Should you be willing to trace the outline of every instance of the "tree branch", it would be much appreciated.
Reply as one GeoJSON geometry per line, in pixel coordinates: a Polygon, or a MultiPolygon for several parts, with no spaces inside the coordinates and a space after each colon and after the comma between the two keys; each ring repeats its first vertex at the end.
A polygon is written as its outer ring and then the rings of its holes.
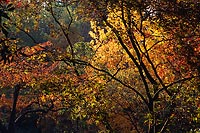
{"type": "Polygon", "coordinates": [[[117,78],[109,72],[105,70],[98,68],[87,62],[81,60],[73,59],[68,59],[70,58],[66,59],[68,58],[60,60],[58,61],[62,61],[67,62],[65,61],[73,62],[77,64],[88,66],[94,69],[95,70],[100,71],[98,72],[102,72],[106,74],[116,81],[123,85],[124,86],[132,90],[139,96],[140,96],[140,97],[147,106],[148,106],[148,103],[144,96],[138,91],[137,90],[126,83],[125,83],[119,79],[117,78]]]}
{"type": "Polygon", "coordinates": [[[192,76],[188,78],[184,78],[171,83],[164,87],[158,90],[154,95],[154,97],[164,90],[166,90],[170,87],[178,83],[184,82],[190,80],[194,78],[196,78],[200,77],[200,75],[196,76],[192,76]]]}

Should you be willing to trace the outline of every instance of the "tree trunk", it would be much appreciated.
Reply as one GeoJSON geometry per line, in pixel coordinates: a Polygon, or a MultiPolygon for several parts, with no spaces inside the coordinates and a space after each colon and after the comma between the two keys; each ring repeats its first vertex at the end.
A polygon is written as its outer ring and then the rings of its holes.
{"type": "Polygon", "coordinates": [[[16,107],[19,93],[20,87],[20,85],[18,84],[14,87],[13,102],[12,109],[10,117],[10,119],[8,127],[8,132],[11,133],[15,133],[15,123],[16,111],[16,107]]]}
{"type": "Polygon", "coordinates": [[[2,123],[1,121],[0,124],[0,133],[7,133],[7,129],[6,128],[2,123]]]}

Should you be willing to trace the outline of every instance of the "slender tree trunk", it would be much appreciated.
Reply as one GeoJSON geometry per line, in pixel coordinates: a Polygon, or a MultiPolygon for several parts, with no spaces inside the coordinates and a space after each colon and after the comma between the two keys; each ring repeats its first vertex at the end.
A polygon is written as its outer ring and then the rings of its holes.
{"type": "Polygon", "coordinates": [[[154,101],[155,100],[151,99],[150,98],[148,107],[149,109],[150,114],[151,112],[152,118],[154,120],[149,120],[149,128],[148,126],[149,130],[148,128],[148,133],[156,133],[156,120],[154,110],[154,101]]]}
{"type": "Polygon", "coordinates": [[[0,124],[0,133],[7,133],[7,129],[6,128],[2,123],[1,121],[0,124]]]}
{"type": "Polygon", "coordinates": [[[8,127],[8,133],[15,133],[15,123],[16,111],[16,107],[19,93],[20,87],[20,85],[18,84],[14,87],[13,102],[12,109],[10,117],[10,119],[8,127]]]}

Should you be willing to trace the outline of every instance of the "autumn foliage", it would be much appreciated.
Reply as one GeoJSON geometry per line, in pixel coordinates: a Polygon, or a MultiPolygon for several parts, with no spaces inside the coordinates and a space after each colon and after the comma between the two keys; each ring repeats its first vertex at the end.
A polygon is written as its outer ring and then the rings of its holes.
{"type": "Polygon", "coordinates": [[[200,51],[199,20],[199,2],[192,0],[191,2],[180,0],[165,1],[149,0],[121,0],[117,1],[109,0],[95,1],[91,0],[79,1],[42,1],[1,1],[1,13],[0,68],[0,132],[10,133],[27,131],[38,132],[126,132],[145,132],[149,133],[166,132],[195,132],[199,130],[200,124],[200,83],[199,79],[200,69],[200,51]],[[36,45],[30,46],[24,45],[26,40],[31,41],[36,45]],[[83,22],[89,24],[90,30],[80,26],[83,22]],[[91,37],[89,42],[85,42],[86,33],[91,37]],[[49,40],[39,43],[38,40],[49,40]],[[88,34],[83,30],[89,30],[88,34]]]}

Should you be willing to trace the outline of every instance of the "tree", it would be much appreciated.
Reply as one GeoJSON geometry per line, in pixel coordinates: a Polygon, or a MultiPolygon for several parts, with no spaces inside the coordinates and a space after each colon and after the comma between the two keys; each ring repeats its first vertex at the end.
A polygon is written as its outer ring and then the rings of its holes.
{"type": "MultiPolygon", "coordinates": [[[[73,52],[76,52],[76,58],[82,58],[87,59],[90,53],[88,53],[90,49],[83,43],[77,43],[77,47],[71,39],[71,35],[65,30],[71,30],[71,18],[69,18],[69,26],[65,25],[65,22],[61,22],[60,18],[58,19],[54,11],[56,7],[54,2],[48,3],[50,16],[55,21],[56,29],[60,29],[60,32],[64,34],[68,42],[67,51],[57,46],[51,44],[53,43],[47,42],[33,46],[28,46],[18,45],[12,56],[12,57],[7,58],[1,66],[1,72],[5,77],[0,77],[1,85],[1,89],[5,91],[2,95],[2,101],[1,108],[7,107],[13,110],[12,112],[2,112],[2,116],[6,116],[2,119],[1,128],[1,132],[22,132],[27,126],[31,126],[32,130],[38,126],[39,121],[49,112],[48,118],[51,118],[55,116],[65,116],[70,122],[77,121],[76,126],[72,127],[69,126],[66,130],[77,131],[85,122],[79,119],[85,115],[84,111],[80,115],[78,102],[82,105],[84,102],[80,96],[84,93],[77,87],[81,81],[81,74],[79,74],[80,78],[76,77],[75,70],[80,73],[70,60],[74,56],[73,52]],[[13,95],[8,93],[10,89],[13,95]],[[73,45],[76,47],[72,52],[73,45]],[[78,48],[81,44],[83,48],[78,48]],[[61,61],[66,62],[66,64],[61,63],[61,61]],[[6,128],[7,123],[10,126],[6,128]],[[20,86],[17,90],[16,86],[20,86]],[[70,63],[67,63],[68,59],[70,63]],[[14,89],[17,91],[12,91],[14,89]]],[[[12,15],[12,19],[16,20],[16,23],[10,22],[9,25],[13,26],[26,34],[31,40],[37,42],[34,38],[26,28],[30,29],[29,25],[20,27],[21,21],[27,21],[30,19],[34,19],[38,18],[35,10],[30,10],[30,6],[26,4],[15,11],[12,15]],[[27,15],[23,15],[25,9],[27,15]]],[[[37,9],[35,7],[42,8],[34,3],[27,3],[34,5],[31,8],[37,9]]],[[[65,129],[56,129],[56,125],[53,130],[62,131],[65,129]]],[[[66,10],[65,13],[68,12],[70,16],[71,11],[66,10]]],[[[9,49],[11,46],[8,41],[7,43],[9,49]]],[[[62,123],[57,126],[61,126],[65,123],[62,123]]],[[[83,73],[83,68],[79,70],[83,73]]]]}
{"type": "MultiPolygon", "coordinates": [[[[38,126],[42,128],[42,131],[48,130],[45,121],[51,121],[51,129],[57,132],[62,132],[66,131],[75,132],[87,131],[94,127],[94,131],[117,132],[184,132],[195,131],[199,126],[199,64],[199,50],[198,33],[199,33],[198,4],[194,2],[181,1],[120,0],[116,1],[110,0],[94,1],[90,0],[70,1],[42,1],[20,1],[21,3],[15,11],[10,14],[15,21],[10,21],[4,14],[5,22],[14,29],[16,28],[27,35],[34,43],[40,39],[30,35],[32,28],[30,27],[33,23],[37,30],[41,28],[39,22],[50,23],[47,39],[53,40],[30,47],[16,45],[17,41],[5,36],[8,33],[2,30],[7,48],[13,48],[11,54],[6,51],[6,55],[2,56],[2,62],[0,70],[3,76],[0,76],[2,95],[0,107],[2,111],[0,115],[4,116],[0,125],[1,132],[12,132],[29,123],[33,123],[34,127],[38,126]],[[82,39],[78,40],[79,36],[76,31],[76,27],[81,25],[77,20],[84,18],[87,24],[90,20],[91,29],[90,34],[92,38],[90,43],[86,42],[82,39]],[[184,14],[180,14],[183,9],[185,13],[191,15],[190,19],[184,14]],[[62,48],[56,44],[59,42],[64,47],[62,48]],[[11,95],[9,98],[9,90],[12,90],[11,95]],[[4,126],[7,122],[8,127],[4,126]],[[40,13],[38,9],[43,10],[40,13]],[[28,22],[23,25],[22,22],[28,22]],[[64,126],[67,122],[68,126],[64,126]],[[10,112],[6,110],[13,110],[10,112]]],[[[1,53],[5,53],[4,49],[1,53]]]]}
{"type": "MultiPolygon", "coordinates": [[[[179,107],[175,103],[180,100],[176,97],[183,92],[179,90],[179,85],[183,89],[185,88],[184,81],[188,81],[192,79],[198,79],[199,76],[197,72],[190,69],[188,63],[173,50],[178,47],[176,38],[174,38],[175,33],[168,33],[166,29],[161,27],[159,21],[161,18],[157,19],[160,14],[159,9],[158,12],[156,7],[166,8],[162,4],[162,2],[156,1],[152,3],[149,1],[129,1],[124,0],[120,1],[101,1],[100,3],[92,1],[86,1],[93,5],[89,7],[93,8],[86,11],[93,17],[90,18],[94,21],[93,38],[95,39],[94,48],[96,47],[97,57],[92,65],[97,66],[96,70],[104,72],[107,78],[110,77],[107,81],[114,80],[119,82],[122,86],[132,90],[139,99],[144,105],[140,111],[140,115],[143,109],[143,120],[138,122],[140,124],[147,124],[143,127],[143,131],[148,132],[162,132],[166,130],[173,131],[173,127],[171,129],[169,121],[173,120],[174,112],[179,107]],[[127,78],[122,78],[125,72],[121,75],[123,68],[128,69],[133,69],[125,73],[127,78]],[[179,70],[173,69],[175,68],[174,64],[183,66],[179,70]],[[172,58],[176,58],[178,60],[170,60],[170,53],[172,58]],[[127,59],[123,59],[123,55],[128,55],[127,59]],[[130,78],[134,76],[139,78],[130,78]],[[145,115],[148,118],[146,122],[145,115]]],[[[121,107],[128,112],[132,119],[138,120],[138,118],[134,118],[135,109],[125,107],[121,107]]],[[[188,131],[194,127],[191,126],[186,126],[182,129],[177,129],[177,131],[188,131]]],[[[171,2],[163,4],[170,7],[171,2]]],[[[130,102],[136,105],[136,99],[132,98],[134,102],[130,102]]],[[[118,85],[116,88],[112,91],[118,91],[118,85]]],[[[197,104],[195,104],[195,110],[198,109],[197,104]]],[[[192,91],[194,86],[190,84],[192,91]]],[[[163,15],[169,13],[164,11],[163,15]]],[[[135,130],[140,131],[135,126],[135,130]]]]}

